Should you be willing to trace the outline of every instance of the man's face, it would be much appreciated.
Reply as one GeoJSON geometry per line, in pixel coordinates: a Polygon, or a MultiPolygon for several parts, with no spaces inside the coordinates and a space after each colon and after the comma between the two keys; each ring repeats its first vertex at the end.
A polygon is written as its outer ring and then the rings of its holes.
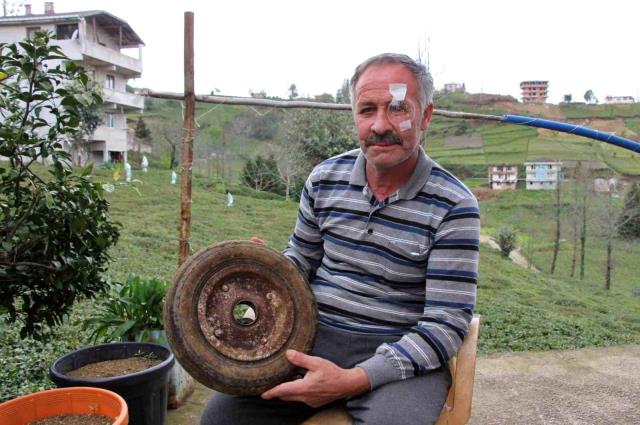
{"type": "Polygon", "coordinates": [[[417,80],[405,66],[400,64],[382,64],[369,66],[359,79],[355,89],[355,106],[354,115],[359,137],[360,146],[369,164],[380,170],[386,170],[400,165],[413,158],[417,158],[419,142],[422,132],[428,128],[432,116],[433,104],[429,105],[424,112],[420,109],[417,80]]]}

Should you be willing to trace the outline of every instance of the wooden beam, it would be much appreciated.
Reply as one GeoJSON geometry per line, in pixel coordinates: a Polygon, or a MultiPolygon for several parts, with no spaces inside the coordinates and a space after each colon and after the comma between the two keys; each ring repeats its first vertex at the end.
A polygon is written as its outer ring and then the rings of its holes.
{"type": "MultiPolygon", "coordinates": [[[[292,100],[292,101],[255,98],[221,96],[195,95],[195,100],[204,103],[236,105],[255,106],[285,108],[296,108],[319,109],[351,111],[352,108],[350,104],[327,103],[320,102],[292,100]]],[[[483,120],[504,121],[501,116],[462,112],[434,109],[433,114],[450,118],[479,119],[483,120]]],[[[141,95],[154,98],[177,100],[181,101],[185,99],[184,95],[180,93],[160,92],[153,91],[149,89],[141,90],[141,95]]]]}
{"type": "Polygon", "coordinates": [[[190,253],[191,231],[192,178],[193,148],[193,141],[195,129],[195,103],[194,80],[194,12],[184,12],[184,94],[185,110],[181,149],[181,200],[179,254],[179,266],[186,260],[190,253]]]}

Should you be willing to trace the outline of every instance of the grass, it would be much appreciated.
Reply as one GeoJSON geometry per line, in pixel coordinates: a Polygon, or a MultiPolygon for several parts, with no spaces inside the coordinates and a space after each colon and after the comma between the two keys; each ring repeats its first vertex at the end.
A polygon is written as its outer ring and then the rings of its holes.
{"type": "MultiPolygon", "coordinates": [[[[634,280],[634,267],[640,250],[637,243],[620,243],[615,251],[617,266],[614,272],[613,289],[608,292],[604,290],[602,265],[603,253],[602,240],[594,237],[588,243],[587,277],[584,281],[568,278],[571,247],[565,243],[559,259],[558,272],[554,277],[545,273],[535,274],[513,264],[485,246],[481,247],[481,269],[477,312],[484,316],[479,348],[483,352],[557,349],[632,343],[640,343],[640,300],[630,295],[634,285],[640,284],[634,280]]],[[[125,186],[119,186],[109,196],[114,217],[123,224],[121,241],[114,253],[114,263],[110,271],[112,279],[124,279],[130,271],[145,276],[155,275],[169,280],[175,271],[177,262],[179,187],[166,184],[165,172],[153,170],[141,177],[145,182],[139,186],[141,196],[125,186]]],[[[195,251],[212,243],[233,239],[246,239],[254,235],[262,236],[276,250],[284,247],[294,224],[297,208],[297,203],[235,195],[235,206],[226,208],[226,198],[221,190],[212,190],[203,178],[195,179],[193,194],[193,229],[192,246],[195,251]]],[[[534,261],[537,267],[547,271],[550,260],[549,245],[552,241],[552,192],[518,190],[503,193],[481,204],[483,226],[489,231],[503,224],[513,225],[525,235],[536,226],[534,261]]]]}
{"type": "MultiPolygon", "coordinates": [[[[489,233],[507,223],[519,230],[521,246],[531,240],[534,265],[544,272],[534,273],[517,266],[482,244],[477,311],[483,318],[479,343],[480,353],[494,352],[563,349],[621,344],[640,344],[640,297],[636,296],[640,283],[637,277],[637,262],[640,252],[639,242],[616,241],[614,253],[615,266],[611,291],[604,290],[604,241],[590,234],[587,246],[586,276],[584,280],[569,277],[572,243],[562,243],[556,275],[549,275],[553,229],[551,192],[519,190],[501,193],[481,204],[483,232],[489,233]]],[[[142,182],[127,184],[116,182],[114,192],[107,194],[113,218],[122,224],[120,242],[111,252],[113,260],[107,275],[114,281],[125,281],[131,271],[145,278],[157,277],[170,282],[177,268],[178,233],[180,210],[180,185],[169,185],[170,171],[152,168],[146,175],[134,168],[134,177],[142,182]]],[[[285,246],[296,219],[297,203],[281,200],[276,196],[254,192],[246,188],[226,185],[195,173],[193,187],[191,251],[195,251],[215,242],[260,236],[273,248],[280,250],[285,246]],[[235,205],[227,209],[224,191],[227,187],[234,193],[235,205]]],[[[68,320],[48,342],[18,339],[15,325],[0,325],[0,400],[52,386],[47,377],[47,368],[54,359],[71,350],[89,344],[88,335],[79,328],[78,321],[91,316],[96,301],[79,301],[68,320]]],[[[95,181],[113,183],[111,171],[96,170],[95,181]]],[[[473,186],[479,185],[485,179],[474,180],[473,186]]]]}

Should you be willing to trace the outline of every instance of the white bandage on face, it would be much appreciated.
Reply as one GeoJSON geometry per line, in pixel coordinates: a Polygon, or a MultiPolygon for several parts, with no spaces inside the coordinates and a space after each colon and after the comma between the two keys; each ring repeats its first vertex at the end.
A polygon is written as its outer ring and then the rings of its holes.
{"type": "Polygon", "coordinates": [[[390,121],[401,131],[405,131],[412,128],[413,109],[410,103],[406,99],[407,85],[403,83],[391,83],[389,86],[389,91],[392,97],[392,99],[387,109],[387,115],[390,121]]]}
{"type": "Polygon", "coordinates": [[[407,89],[407,85],[403,83],[393,83],[389,84],[389,89],[390,93],[392,96],[392,102],[397,102],[404,101],[406,96],[407,89]]]}
{"type": "Polygon", "coordinates": [[[399,128],[401,131],[405,131],[411,129],[412,125],[411,120],[406,120],[402,122],[400,122],[399,127],[399,128]]]}

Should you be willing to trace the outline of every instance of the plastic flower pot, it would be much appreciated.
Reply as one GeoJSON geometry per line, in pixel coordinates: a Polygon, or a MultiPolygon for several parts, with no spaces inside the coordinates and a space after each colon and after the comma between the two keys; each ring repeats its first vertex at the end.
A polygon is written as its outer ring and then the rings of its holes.
{"type": "Polygon", "coordinates": [[[92,414],[105,416],[113,420],[113,425],[128,425],[128,409],[125,400],[114,392],[99,388],[87,387],[69,387],[43,391],[26,395],[0,404],[0,423],[4,425],[26,425],[38,420],[46,419],[53,416],[64,415],[92,414]]]}
{"type": "Polygon", "coordinates": [[[129,425],[161,425],[165,424],[168,389],[168,374],[175,361],[173,355],[169,349],[161,345],[149,343],[126,342],[122,343],[103,344],[81,349],[68,354],[56,360],[49,370],[51,379],[60,387],[87,386],[103,388],[119,394],[127,403],[129,412],[129,425]],[[159,364],[139,372],[120,376],[104,378],[79,378],[67,376],[66,373],[92,363],[111,360],[117,360],[141,355],[154,357],[163,361],[159,364]]]}

